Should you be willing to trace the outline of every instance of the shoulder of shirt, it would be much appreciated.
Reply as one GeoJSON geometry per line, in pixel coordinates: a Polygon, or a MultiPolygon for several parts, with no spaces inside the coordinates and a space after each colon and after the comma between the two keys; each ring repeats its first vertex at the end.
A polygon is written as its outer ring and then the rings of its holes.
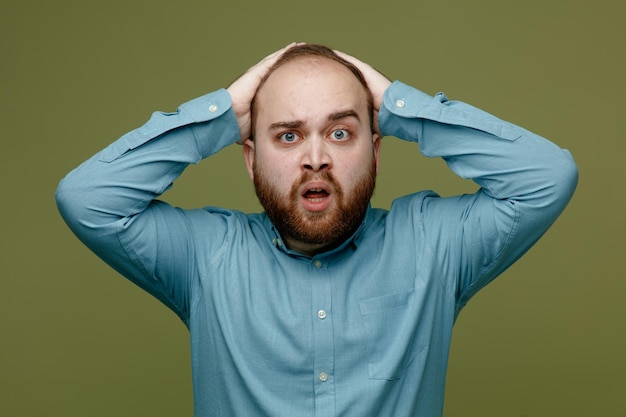
{"type": "Polygon", "coordinates": [[[393,199],[391,207],[390,212],[401,210],[405,208],[409,205],[414,207],[417,206],[421,206],[423,201],[427,199],[436,198],[441,198],[438,194],[431,190],[424,190],[393,199]]]}

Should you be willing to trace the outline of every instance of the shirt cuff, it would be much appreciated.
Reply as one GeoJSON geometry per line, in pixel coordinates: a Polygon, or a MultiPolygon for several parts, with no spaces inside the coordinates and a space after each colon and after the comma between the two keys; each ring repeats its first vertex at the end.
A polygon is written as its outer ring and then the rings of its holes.
{"type": "Polygon", "coordinates": [[[379,111],[379,128],[383,136],[395,136],[401,139],[413,141],[418,141],[418,133],[421,128],[421,123],[416,123],[416,119],[421,110],[425,107],[432,101],[432,97],[418,90],[399,81],[394,81],[384,93],[382,105],[379,111]]]}
{"type": "Polygon", "coordinates": [[[126,134],[103,150],[99,159],[105,162],[109,162],[130,151],[170,131],[187,126],[192,125],[195,137],[202,157],[210,155],[225,146],[236,142],[239,138],[239,130],[236,118],[232,109],[230,96],[224,88],[191,100],[179,106],[177,112],[154,112],[149,121],[142,126],[126,134]],[[215,130],[219,130],[220,135],[212,135],[215,130]],[[218,143],[211,143],[214,138],[218,138],[218,143]]]}
{"type": "Polygon", "coordinates": [[[440,92],[434,96],[430,96],[418,90],[399,81],[395,81],[385,92],[383,98],[383,103],[379,112],[379,127],[382,134],[395,136],[399,138],[411,141],[420,141],[424,121],[432,121],[448,125],[467,127],[485,132],[497,137],[508,140],[514,140],[520,137],[521,133],[519,128],[479,109],[465,103],[449,100],[444,93],[440,92]]]}

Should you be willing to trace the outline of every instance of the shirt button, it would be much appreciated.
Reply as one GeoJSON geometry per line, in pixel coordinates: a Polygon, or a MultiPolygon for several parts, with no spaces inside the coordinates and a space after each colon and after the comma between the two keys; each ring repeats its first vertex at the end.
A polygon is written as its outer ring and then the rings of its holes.
{"type": "Polygon", "coordinates": [[[324,320],[327,316],[327,312],[324,310],[322,309],[317,312],[318,319],[324,320]]]}
{"type": "Polygon", "coordinates": [[[320,268],[322,267],[322,262],[319,260],[315,260],[313,263],[315,267],[319,269],[320,268]]]}
{"type": "Polygon", "coordinates": [[[405,101],[400,99],[396,101],[396,106],[399,108],[403,108],[405,105],[405,101]]]}
{"type": "Polygon", "coordinates": [[[217,105],[213,105],[215,104],[211,105],[210,105],[208,110],[210,111],[208,112],[215,113],[218,109],[217,105]]]}
{"type": "Polygon", "coordinates": [[[321,372],[319,375],[319,380],[322,382],[326,382],[328,379],[328,374],[324,372],[321,372]]]}

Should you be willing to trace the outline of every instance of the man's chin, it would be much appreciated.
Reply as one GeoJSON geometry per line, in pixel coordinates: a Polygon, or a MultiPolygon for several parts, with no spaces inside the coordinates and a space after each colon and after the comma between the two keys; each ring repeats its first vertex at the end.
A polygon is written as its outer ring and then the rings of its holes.
{"type": "Polygon", "coordinates": [[[318,245],[331,245],[339,241],[345,240],[353,231],[351,230],[347,231],[341,221],[341,217],[329,210],[321,212],[309,212],[300,218],[296,228],[291,230],[297,233],[292,233],[292,237],[304,243],[318,245]]]}

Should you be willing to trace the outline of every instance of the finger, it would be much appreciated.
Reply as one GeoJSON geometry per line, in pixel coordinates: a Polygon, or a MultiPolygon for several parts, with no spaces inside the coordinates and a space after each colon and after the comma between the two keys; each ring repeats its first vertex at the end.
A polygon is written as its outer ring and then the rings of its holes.
{"type": "Polygon", "coordinates": [[[366,64],[364,63],[358,59],[348,54],[338,50],[334,50],[335,53],[342,58],[356,66],[360,68],[366,64]]]}
{"type": "Polygon", "coordinates": [[[301,43],[293,42],[284,47],[270,54],[263,59],[259,62],[265,65],[272,65],[282,54],[293,47],[298,45],[302,45],[305,43],[301,43]]]}

